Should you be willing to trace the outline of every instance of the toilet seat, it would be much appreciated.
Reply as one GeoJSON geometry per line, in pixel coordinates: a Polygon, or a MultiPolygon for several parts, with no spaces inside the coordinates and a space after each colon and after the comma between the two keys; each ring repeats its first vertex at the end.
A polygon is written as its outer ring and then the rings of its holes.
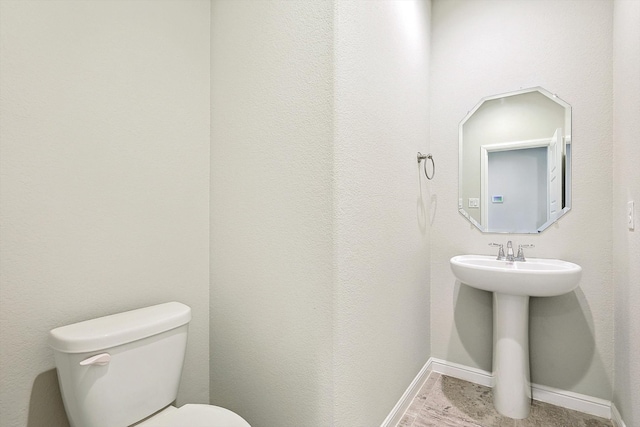
{"type": "Polygon", "coordinates": [[[203,404],[186,404],[179,408],[171,406],[168,407],[154,416],[135,426],[137,427],[251,427],[242,417],[231,411],[221,407],[203,404]]]}

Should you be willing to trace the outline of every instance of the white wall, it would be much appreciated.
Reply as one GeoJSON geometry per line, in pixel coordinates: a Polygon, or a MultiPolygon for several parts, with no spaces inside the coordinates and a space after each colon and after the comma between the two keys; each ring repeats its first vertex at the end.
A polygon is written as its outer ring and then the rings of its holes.
{"type": "Polygon", "coordinates": [[[212,4],[211,227],[211,401],[240,413],[254,427],[331,426],[332,400],[332,377],[333,209],[332,185],[333,115],[333,2],[247,1],[214,0],[212,4]]]}
{"type": "Polygon", "coordinates": [[[209,1],[117,1],[5,1],[0,2],[0,133],[1,151],[0,214],[2,225],[0,308],[0,426],[63,426],[67,423],[59,396],[52,351],[47,347],[47,332],[55,327],[90,318],[176,299],[193,307],[193,318],[179,402],[208,402],[208,228],[209,82],[209,1]]]}
{"type": "Polygon", "coordinates": [[[212,11],[211,340],[211,401],[238,411],[254,426],[332,426],[375,425],[381,423],[429,357],[429,187],[420,176],[415,158],[417,150],[428,151],[428,2],[292,2],[288,1],[242,2],[214,1],[212,11]]]}
{"type": "Polygon", "coordinates": [[[431,130],[432,150],[439,164],[439,177],[434,181],[433,191],[437,204],[432,232],[431,311],[432,356],[491,371],[492,308],[490,294],[456,283],[448,264],[450,256],[466,253],[493,254],[487,244],[496,240],[504,244],[508,236],[481,233],[457,212],[457,124],[482,97],[534,86],[542,86],[573,106],[573,169],[572,210],[557,223],[539,235],[511,235],[515,243],[533,243],[537,247],[526,252],[529,256],[565,259],[583,265],[583,277],[577,290],[565,296],[531,300],[531,364],[532,382],[607,399],[611,399],[613,366],[613,293],[611,264],[612,174],[612,69],[611,65],[612,3],[598,0],[553,1],[435,0],[433,4],[431,74],[431,130]]]}
{"type": "MultiPolygon", "coordinates": [[[[334,340],[335,426],[375,426],[382,422],[429,357],[429,244],[432,189],[415,160],[417,151],[429,152],[428,70],[430,1],[335,1],[335,82],[334,219],[335,223],[334,262],[337,268],[334,301],[334,340]]],[[[437,170],[435,180],[447,179],[437,170]]]]}
{"type": "Polygon", "coordinates": [[[640,173],[638,166],[640,159],[640,146],[639,142],[640,128],[640,41],[640,2],[633,0],[615,0],[614,5],[614,58],[613,77],[614,81],[613,162],[613,276],[615,288],[615,378],[613,399],[627,426],[640,425],[640,335],[640,173]],[[626,225],[627,201],[635,201],[635,231],[629,231],[626,225]]]}

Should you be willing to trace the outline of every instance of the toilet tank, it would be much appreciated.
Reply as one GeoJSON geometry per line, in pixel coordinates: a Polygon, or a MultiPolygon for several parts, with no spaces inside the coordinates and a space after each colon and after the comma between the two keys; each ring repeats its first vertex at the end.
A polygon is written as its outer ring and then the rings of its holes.
{"type": "Polygon", "coordinates": [[[189,322],[191,318],[190,307],[177,302],[170,302],[86,321],[54,329],[49,334],[49,344],[54,352],[60,386],[66,411],[72,427],[126,427],[143,419],[173,402],[176,398],[185,354],[189,322]]]}

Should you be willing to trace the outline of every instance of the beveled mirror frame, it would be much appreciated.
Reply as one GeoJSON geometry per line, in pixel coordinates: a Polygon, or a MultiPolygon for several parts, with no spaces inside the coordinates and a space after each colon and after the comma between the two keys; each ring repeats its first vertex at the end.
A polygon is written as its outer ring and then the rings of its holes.
{"type": "MultiPolygon", "coordinates": [[[[459,179],[458,206],[459,212],[481,231],[487,233],[509,233],[538,234],[557,221],[571,209],[571,105],[540,86],[482,98],[459,124],[459,179]],[[545,176],[538,177],[542,172],[535,176],[539,183],[534,197],[507,197],[511,205],[504,203],[503,197],[490,193],[489,157],[506,159],[510,155],[515,162],[516,152],[519,157],[526,156],[528,164],[533,164],[532,158],[537,156],[538,169],[546,168],[545,176]],[[522,218],[535,211],[536,218],[522,218]],[[527,199],[516,204],[516,199],[527,199]],[[535,204],[532,199],[536,199],[540,203],[535,204]],[[502,153],[499,157],[492,153],[502,153]]],[[[513,192],[523,192],[515,189],[518,182],[534,182],[525,176],[510,177],[513,192]]],[[[502,182],[493,178],[494,187],[502,182]]],[[[504,159],[502,165],[509,165],[504,159]]]]}

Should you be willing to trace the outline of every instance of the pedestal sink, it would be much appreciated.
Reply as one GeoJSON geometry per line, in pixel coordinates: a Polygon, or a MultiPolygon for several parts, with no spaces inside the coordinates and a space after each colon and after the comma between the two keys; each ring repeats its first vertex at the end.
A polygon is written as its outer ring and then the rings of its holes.
{"type": "Polygon", "coordinates": [[[477,289],[493,292],[493,386],[494,404],[499,413],[512,418],[522,419],[527,417],[530,411],[531,397],[528,327],[529,316],[528,309],[530,297],[547,297],[565,294],[576,288],[581,276],[582,268],[577,264],[554,259],[529,258],[525,261],[513,261],[497,260],[494,256],[474,255],[462,255],[451,258],[450,263],[454,276],[461,282],[477,289]]]}

